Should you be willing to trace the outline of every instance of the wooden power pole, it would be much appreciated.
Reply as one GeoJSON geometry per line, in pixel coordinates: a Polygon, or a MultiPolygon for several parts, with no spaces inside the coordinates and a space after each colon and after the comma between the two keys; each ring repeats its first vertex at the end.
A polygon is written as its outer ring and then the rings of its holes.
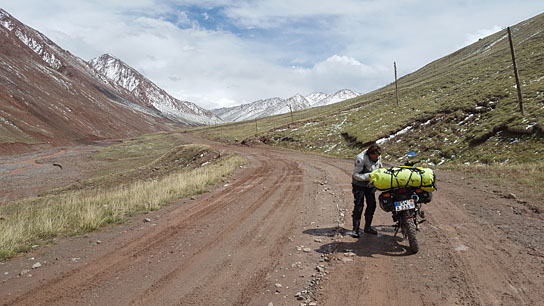
{"type": "Polygon", "coordinates": [[[394,62],[394,66],[395,80],[395,90],[397,106],[399,106],[398,88],[397,75],[397,71],[396,62],[394,62]]]}
{"type": "Polygon", "coordinates": [[[511,52],[512,59],[515,78],[517,89],[517,93],[520,110],[522,116],[524,116],[524,113],[522,99],[521,88],[519,80],[515,57],[514,49],[512,40],[511,35],[510,27],[507,27],[507,30],[509,41],[511,52]]]}

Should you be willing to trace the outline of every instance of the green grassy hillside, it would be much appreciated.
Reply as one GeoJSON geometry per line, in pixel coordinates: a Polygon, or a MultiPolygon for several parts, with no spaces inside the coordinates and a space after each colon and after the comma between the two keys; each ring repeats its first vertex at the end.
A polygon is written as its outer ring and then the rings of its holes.
{"type": "Polygon", "coordinates": [[[525,116],[520,113],[508,39],[506,30],[501,31],[429,64],[417,71],[398,79],[400,103],[397,107],[393,83],[380,89],[353,99],[324,107],[295,112],[293,122],[289,113],[248,122],[234,123],[200,129],[200,133],[214,139],[234,143],[255,137],[268,144],[344,157],[352,157],[371,142],[379,141],[385,149],[385,159],[394,160],[401,159],[405,152],[413,150],[430,165],[517,162],[543,160],[544,148],[544,13],[511,27],[524,102],[525,116]]]}

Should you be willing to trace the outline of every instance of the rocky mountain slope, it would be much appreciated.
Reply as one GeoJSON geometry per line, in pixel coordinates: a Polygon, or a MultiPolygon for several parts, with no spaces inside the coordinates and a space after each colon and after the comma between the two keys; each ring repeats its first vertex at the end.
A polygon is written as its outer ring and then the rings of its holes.
{"type": "Polygon", "coordinates": [[[287,99],[277,97],[255,101],[250,103],[233,107],[213,109],[211,111],[225,121],[239,121],[248,120],[286,113],[293,111],[301,110],[314,107],[327,105],[359,96],[361,94],[348,89],[344,89],[338,91],[332,95],[320,92],[313,93],[306,96],[298,94],[287,99]]]}
{"type": "Polygon", "coordinates": [[[0,142],[3,148],[24,146],[30,144],[48,143],[57,144],[130,136],[167,128],[173,123],[163,117],[158,110],[144,107],[130,100],[130,96],[104,83],[97,77],[97,73],[79,58],[62,49],[42,34],[24,25],[4,11],[0,9],[0,142]]]}
{"type": "Polygon", "coordinates": [[[119,59],[109,54],[105,54],[97,58],[92,59],[89,63],[93,68],[106,78],[108,82],[114,86],[118,86],[126,90],[143,102],[145,106],[159,110],[163,115],[172,120],[191,125],[214,124],[222,122],[222,120],[209,111],[202,108],[193,103],[186,101],[182,101],[173,97],[156,85],[133,68],[119,59]]]}
{"type": "MultiPolygon", "coordinates": [[[[130,73],[125,80],[107,78],[113,74],[102,75],[85,61],[63,49],[39,32],[25,25],[0,8],[0,135],[1,151],[27,147],[34,144],[60,144],[126,137],[157,131],[169,130],[178,126],[210,124],[217,122],[219,118],[193,104],[174,99],[125,64],[122,71],[130,73]]],[[[98,58],[94,63],[98,65],[98,58]]]]}

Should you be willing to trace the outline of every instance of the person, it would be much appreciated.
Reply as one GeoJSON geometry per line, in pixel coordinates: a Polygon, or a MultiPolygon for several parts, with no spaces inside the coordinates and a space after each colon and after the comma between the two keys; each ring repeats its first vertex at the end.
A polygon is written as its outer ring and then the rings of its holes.
{"type": "Polygon", "coordinates": [[[366,199],[367,205],[365,212],[365,219],[364,232],[367,233],[376,235],[377,233],[376,229],[371,226],[373,217],[376,207],[375,189],[370,180],[370,172],[382,167],[381,156],[382,149],[378,144],[373,143],[365,150],[357,155],[355,159],[355,166],[352,178],[352,190],[354,198],[354,207],[352,215],[353,229],[352,236],[357,238],[360,237],[360,224],[364,203],[364,199],[366,199]]]}

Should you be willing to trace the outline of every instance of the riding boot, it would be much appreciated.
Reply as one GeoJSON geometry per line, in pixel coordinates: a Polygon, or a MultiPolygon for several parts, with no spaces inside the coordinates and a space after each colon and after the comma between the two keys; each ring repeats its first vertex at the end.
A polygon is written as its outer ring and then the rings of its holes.
{"type": "Polygon", "coordinates": [[[355,238],[359,238],[360,236],[360,220],[358,220],[354,218],[353,221],[353,232],[351,236],[355,238]]]}
{"type": "Polygon", "coordinates": [[[377,232],[375,228],[371,227],[371,223],[372,223],[373,216],[366,216],[365,214],[365,221],[364,232],[367,233],[375,235],[377,235],[377,232]]]}

